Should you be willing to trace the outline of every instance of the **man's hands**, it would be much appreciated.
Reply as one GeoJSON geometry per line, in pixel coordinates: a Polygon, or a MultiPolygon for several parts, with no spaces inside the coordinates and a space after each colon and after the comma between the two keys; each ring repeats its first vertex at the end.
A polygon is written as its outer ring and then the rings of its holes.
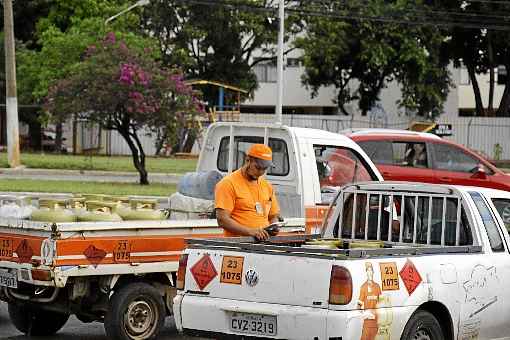
{"type": "Polygon", "coordinates": [[[249,234],[253,237],[259,241],[266,241],[270,236],[268,232],[263,228],[248,228],[249,234]]]}
{"type": "Polygon", "coordinates": [[[218,225],[229,231],[234,234],[239,235],[251,236],[260,241],[264,241],[270,238],[269,233],[262,228],[252,228],[246,227],[240,224],[231,218],[230,212],[222,209],[216,209],[216,213],[217,217],[218,225]]]}

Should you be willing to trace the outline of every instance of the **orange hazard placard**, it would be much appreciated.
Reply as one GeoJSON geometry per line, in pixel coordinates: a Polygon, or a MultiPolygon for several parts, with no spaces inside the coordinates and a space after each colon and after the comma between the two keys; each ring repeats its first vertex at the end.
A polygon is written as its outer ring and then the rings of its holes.
{"type": "Polygon", "coordinates": [[[380,268],[382,288],[383,291],[388,290],[399,290],[399,281],[397,267],[395,262],[391,262],[387,263],[380,263],[380,268]]]}
{"type": "Polygon", "coordinates": [[[0,259],[11,259],[13,256],[13,241],[10,239],[4,238],[0,238],[0,259]]]}
{"type": "Polygon", "coordinates": [[[126,240],[121,240],[119,241],[118,241],[113,251],[113,258],[116,263],[130,263],[131,243],[126,240]]]}
{"type": "Polygon", "coordinates": [[[242,277],[244,257],[224,256],[223,259],[220,280],[221,283],[239,284],[239,286],[242,282],[242,277]]]}
{"type": "Polygon", "coordinates": [[[95,267],[97,267],[102,260],[106,257],[107,253],[102,249],[98,248],[91,244],[85,249],[83,253],[89,262],[95,267]]]}
{"type": "Polygon", "coordinates": [[[421,282],[422,280],[421,276],[415,266],[411,260],[407,259],[406,263],[399,273],[410,296],[412,294],[421,282]]]}
{"type": "Polygon", "coordinates": [[[27,240],[23,238],[23,240],[18,246],[15,251],[18,257],[18,262],[21,263],[29,263],[31,260],[34,253],[27,240]]]}
{"type": "Polygon", "coordinates": [[[217,276],[217,272],[211,259],[209,255],[205,254],[198,262],[196,262],[190,270],[201,291],[217,276]]]}

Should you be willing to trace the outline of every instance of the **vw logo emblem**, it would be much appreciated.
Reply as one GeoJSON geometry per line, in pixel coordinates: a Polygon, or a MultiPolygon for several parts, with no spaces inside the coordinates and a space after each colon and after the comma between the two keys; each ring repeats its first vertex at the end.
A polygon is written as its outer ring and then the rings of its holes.
{"type": "Polygon", "coordinates": [[[253,269],[252,271],[251,269],[246,272],[245,277],[247,284],[252,287],[256,285],[258,283],[259,277],[258,279],[258,275],[253,269]]]}

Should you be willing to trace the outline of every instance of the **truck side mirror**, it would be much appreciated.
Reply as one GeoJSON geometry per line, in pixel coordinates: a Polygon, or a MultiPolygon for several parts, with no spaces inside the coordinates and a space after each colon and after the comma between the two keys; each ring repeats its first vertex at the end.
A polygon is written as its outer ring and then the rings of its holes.
{"type": "Polygon", "coordinates": [[[487,179],[487,175],[485,170],[481,163],[479,164],[475,170],[471,178],[480,179],[487,179]]]}

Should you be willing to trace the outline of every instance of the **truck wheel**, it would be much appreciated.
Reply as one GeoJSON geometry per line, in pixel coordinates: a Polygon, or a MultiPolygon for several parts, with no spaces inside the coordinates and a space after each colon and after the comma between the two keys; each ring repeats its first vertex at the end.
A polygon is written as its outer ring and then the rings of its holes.
{"type": "Polygon", "coordinates": [[[69,314],[60,313],[56,312],[38,309],[10,303],[8,305],[8,313],[11,321],[16,328],[21,332],[28,335],[37,336],[47,336],[52,335],[59,331],[65,324],[69,318],[69,314]]]}
{"type": "Polygon", "coordinates": [[[106,333],[109,339],[124,340],[137,340],[154,339],[158,334],[164,323],[165,315],[165,306],[161,294],[152,286],[146,283],[133,283],[123,287],[114,293],[104,320],[104,325],[106,333]]]}
{"type": "Polygon", "coordinates": [[[426,311],[422,310],[415,312],[406,325],[402,334],[401,340],[444,340],[444,336],[442,331],[441,326],[435,317],[430,313],[426,311]]]}

